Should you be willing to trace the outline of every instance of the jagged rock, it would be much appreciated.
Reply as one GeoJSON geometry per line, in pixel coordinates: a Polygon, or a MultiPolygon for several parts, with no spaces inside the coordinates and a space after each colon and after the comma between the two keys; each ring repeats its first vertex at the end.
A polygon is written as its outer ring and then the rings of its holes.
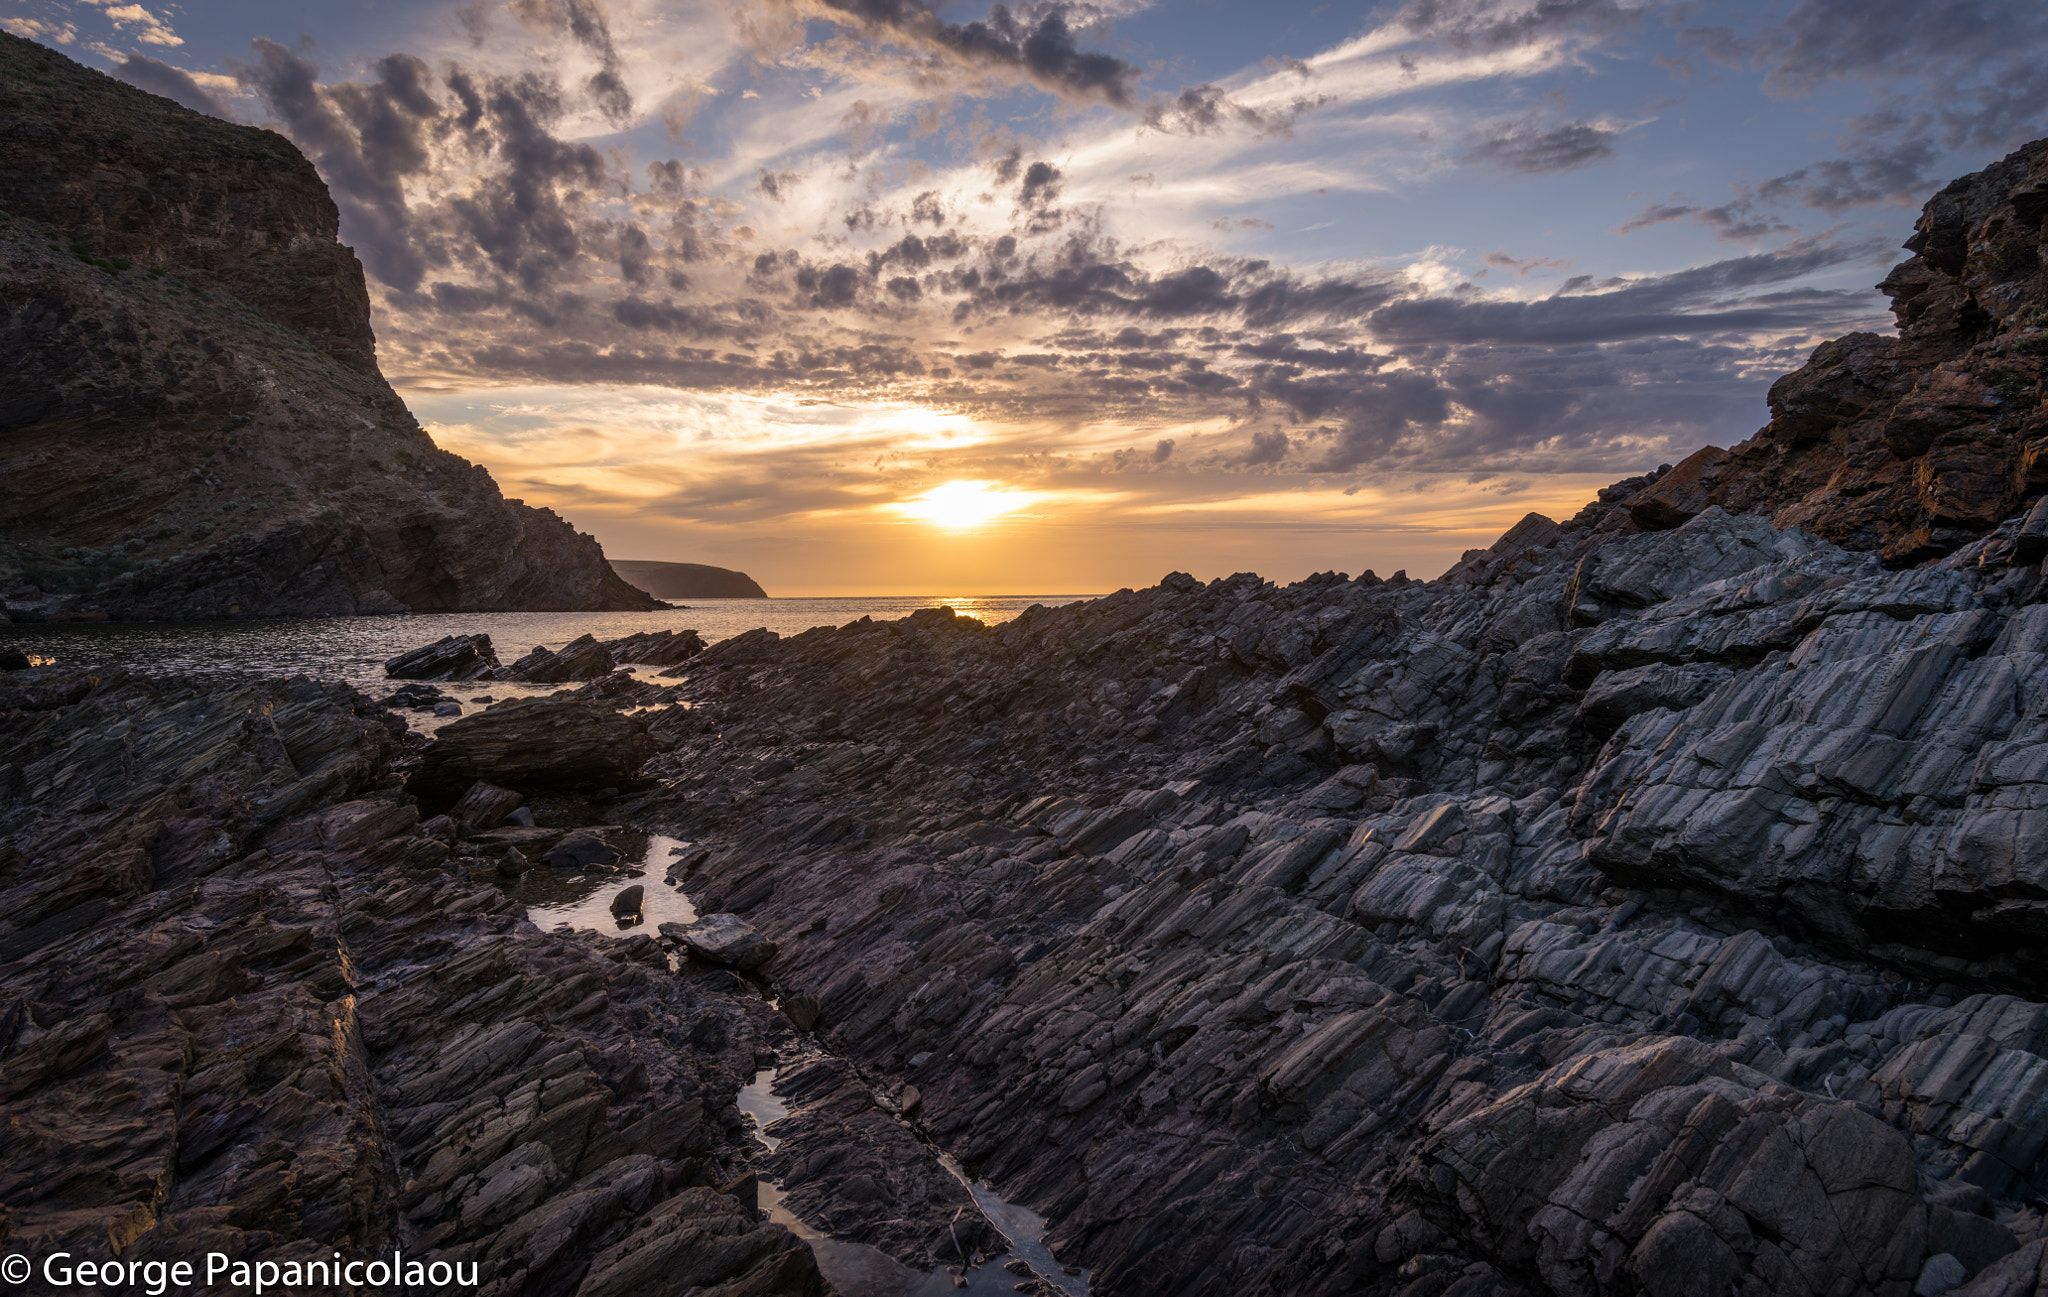
{"type": "Polygon", "coordinates": [[[2048,413],[2041,405],[2040,371],[2048,350],[2048,279],[2039,264],[2045,236],[2037,213],[2048,170],[2048,141],[2033,142],[1975,175],[1960,178],[1928,202],[1906,247],[1916,255],[1894,267],[1880,287],[1891,297],[1900,337],[1857,333],[1820,345],[1804,368],[1777,381],[1768,394],[1773,420],[1752,439],[1727,451],[1707,447],[1663,478],[1626,495],[1633,519],[1641,527],[1665,527],[1717,505],[1733,512],[1764,514],[1780,529],[1797,526],[1849,548],[1880,552],[1891,565],[1907,566],[1966,546],[2048,488],[2048,413]]]}
{"type": "Polygon", "coordinates": [[[536,645],[533,651],[502,670],[495,677],[537,683],[559,683],[597,679],[610,674],[615,664],[608,648],[587,634],[566,645],[558,653],[536,645]]]}
{"type": "Polygon", "coordinates": [[[665,923],[659,926],[662,935],[678,943],[692,956],[716,964],[746,970],[755,968],[765,963],[777,953],[778,945],[732,913],[720,913],[705,916],[688,925],[665,923]]]}
{"type": "Polygon", "coordinates": [[[416,683],[402,686],[396,690],[385,700],[388,706],[413,710],[430,711],[441,702],[448,700],[448,696],[432,684],[416,683]]]}
{"type": "Polygon", "coordinates": [[[420,680],[464,680],[473,679],[498,666],[498,660],[487,633],[467,636],[447,636],[436,642],[392,657],[384,663],[386,677],[420,680]]]}
{"type": "Polygon", "coordinates": [[[706,644],[696,630],[687,629],[679,632],[670,630],[637,633],[609,642],[605,645],[615,663],[672,666],[688,660],[704,650],[706,644]]]}
{"type": "Polygon", "coordinates": [[[406,736],[399,719],[348,687],[307,682],[208,684],[111,679],[0,727],[0,766],[33,794],[0,800],[0,1034],[0,1118],[8,1133],[0,1174],[0,1245],[10,1251],[161,1266],[217,1249],[251,1264],[305,1259],[305,1239],[354,1257],[404,1253],[425,1263],[477,1261],[497,1292],[652,1291],[655,1279],[768,1297],[823,1297],[820,1278],[804,1243],[711,1187],[745,1175],[748,1155],[733,1097],[773,1021],[764,1006],[671,978],[655,942],[543,933],[521,921],[521,905],[473,875],[432,822],[423,823],[393,776],[406,736]]]}
{"type": "Polygon", "coordinates": [[[506,816],[522,805],[524,798],[519,793],[478,780],[470,786],[448,813],[460,831],[466,835],[493,828],[503,822],[506,816]]]}
{"type": "Polygon", "coordinates": [[[509,701],[443,725],[423,755],[423,774],[429,781],[454,782],[460,788],[477,779],[519,788],[595,788],[618,785],[636,776],[645,760],[662,748],[639,718],[601,711],[571,699],[538,698],[509,701]]]}
{"type": "Polygon", "coordinates": [[[948,1263],[957,1266],[977,1253],[992,1254],[1000,1248],[1000,1234],[982,1213],[965,1187],[934,1160],[916,1136],[881,1105],[845,1059],[809,1057],[779,1070],[774,1089],[790,1110],[772,1128],[779,1147],[759,1161],[762,1173],[779,1185],[784,1206],[832,1237],[873,1246],[920,1272],[948,1263]]]}

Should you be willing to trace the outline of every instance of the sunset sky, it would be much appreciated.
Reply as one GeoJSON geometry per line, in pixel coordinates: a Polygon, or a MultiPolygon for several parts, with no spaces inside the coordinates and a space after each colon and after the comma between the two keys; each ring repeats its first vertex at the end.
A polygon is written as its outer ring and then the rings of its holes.
{"type": "Polygon", "coordinates": [[[1769,383],[1827,337],[1891,324],[1876,283],[1932,190],[2048,130],[2048,4],[1842,0],[1763,4],[1417,0],[1373,6],[1180,0],[922,7],[910,0],[466,0],[207,0],[186,6],[94,0],[0,0],[0,25],[206,112],[282,129],[320,166],[371,281],[383,368],[439,442],[488,466],[509,495],[556,508],[618,556],[743,567],[776,594],[1099,592],[1188,569],[1204,579],[1244,569],[1287,581],[1327,568],[1432,575],[1530,510],[1568,517],[1602,484],[1755,431],[1769,383]]]}

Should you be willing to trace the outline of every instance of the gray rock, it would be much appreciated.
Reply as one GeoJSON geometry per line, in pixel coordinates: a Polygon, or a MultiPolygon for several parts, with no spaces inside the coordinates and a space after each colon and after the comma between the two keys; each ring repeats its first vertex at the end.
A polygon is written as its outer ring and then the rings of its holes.
{"type": "Polygon", "coordinates": [[[485,633],[467,636],[447,636],[431,644],[402,653],[387,660],[383,666],[387,677],[417,680],[472,680],[499,665],[489,636],[485,633]]]}
{"type": "Polygon", "coordinates": [[[706,916],[688,925],[665,923],[659,926],[662,935],[679,943],[690,956],[712,963],[748,971],[767,962],[777,953],[778,945],[736,915],[720,913],[706,916]]]}
{"type": "Polygon", "coordinates": [[[553,868],[577,870],[614,865],[621,857],[621,853],[596,832],[576,831],[568,834],[546,852],[544,858],[548,866],[553,868]]]}

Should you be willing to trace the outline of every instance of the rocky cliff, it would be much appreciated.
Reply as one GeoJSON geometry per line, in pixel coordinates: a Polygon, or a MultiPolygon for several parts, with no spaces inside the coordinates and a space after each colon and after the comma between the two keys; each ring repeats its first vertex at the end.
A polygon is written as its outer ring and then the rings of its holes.
{"type": "Polygon", "coordinates": [[[377,370],[362,268],[336,237],[337,212],[310,163],[277,134],[211,119],[84,68],[36,44],[0,33],[0,350],[0,468],[10,483],[0,503],[0,592],[11,606],[132,619],[508,609],[625,609],[657,606],[610,570],[597,544],[551,512],[504,499],[484,470],[434,446],[377,370]]]}
{"type": "Polygon", "coordinates": [[[1632,520],[1646,528],[1674,527],[1710,505],[1769,516],[1779,528],[1798,526],[1850,549],[1878,551],[1889,566],[1907,566],[1949,553],[1982,536],[2048,488],[2048,415],[2039,398],[2043,363],[2048,356],[2048,252],[2044,252],[2043,221],[2048,215],[2048,141],[2036,141],[1984,170],[1953,182],[1927,204],[1907,247],[1913,254],[1879,285],[1891,298],[1899,335],[1853,334],[1819,347],[1805,367],[1778,380],[1768,392],[1773,420],[1754,437],[1729,451],[1706,447],[1631,497],[1632,520]]]}
{"type": "Polygon", "coordinates": [[[643,560],[614,560],[614,567],[628,580],[662,598],[767,598],[767,592],[746,573],[707,565],[643,560]]]}

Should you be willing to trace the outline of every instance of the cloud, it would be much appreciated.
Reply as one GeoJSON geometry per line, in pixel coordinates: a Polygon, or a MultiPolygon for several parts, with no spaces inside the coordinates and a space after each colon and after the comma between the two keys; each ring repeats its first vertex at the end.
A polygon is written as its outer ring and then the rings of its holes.
{"type": "Polygon", "coordinates": [[[628,123],[633,117],[633,98],[624,81],[623,64],[613,42],[608,17],[599,0],[511,0],[509,8],[531,30],[568,35],[600,61],[600,68],[586,80],[585,89],[608,119],[619,126],[628,123]]]}
{"type": "MultiPolygon", "coordinates": [[[[1712,208],[1685,203],[1682,195],[1674,195],[1671,201],[1651,204],[1617,228],[1617,232],[1624,235],[1661,224],[1684,220],[1695,222],[1711,230],[1717,238],[1735,242],[1753,243],[1766,237],[1796,232],[1795,227],[1761,209],[1757,195],[1738,191],[1738,196],[1729,202],[1712,208]]],[[[1765,185],[1761,196],[1767,200],[1783,197],[1784,185],[1779,180],[1765,185]]]]}
{"type": "Polygon", "coordinates": [[[170,99],[191,110],[226,120],[233,120],[233,116],[220,102],[201,87],[191,74],[145,55],[132,54],[115,67],[114,75],[136,87],[170,99]]]}
{"type": "Polygon", "coordinates": [[[943,54],[974,70],[1011,75],[1069,99],[1127,107],[1139,72],[1136,67],[1114,56],[1080,50],[1069,22],[1070,7],[1056,4],[1041,9],[1035,19],[1017,14],[1004,4],[993,5],[988,18],[957,25],[946,21],[913,0],[820,0],[819,13],[877,36],[906,41],[943,54]]]}
{"type": "Polygon", "coordinates": [[[76,25],[70,22],[11,15],[0,18],[0,28],[24,38],[68,46],[77,40],[78,34],[76,25]]]}
{"type": "Polygon", "coordinates": [[[1261,137],[1289,137],[1301,115],[1336,101],[1329,95],[1299,96],[1278,108],[1258,108],[1233,99],[1217,85],[1206,83],[1183,89],[1174,98],[1157,97],[1145,106],[1140,119],[1144,127],[1192,137],[1215,133],[1230,125],[1240,126],[1261,137]]]}
{"type": "Polygon", "coordinates": [[[1619,126],[1584,119],[1545,127],[1531,117],[1495,124],[1469,143],[1457,159],[1468,165],[1481,165],[1521,174],[1546,174],[1570,171],[1600,162],[1614,154],[1613,142],[1623,132],[1619,126]]]}

